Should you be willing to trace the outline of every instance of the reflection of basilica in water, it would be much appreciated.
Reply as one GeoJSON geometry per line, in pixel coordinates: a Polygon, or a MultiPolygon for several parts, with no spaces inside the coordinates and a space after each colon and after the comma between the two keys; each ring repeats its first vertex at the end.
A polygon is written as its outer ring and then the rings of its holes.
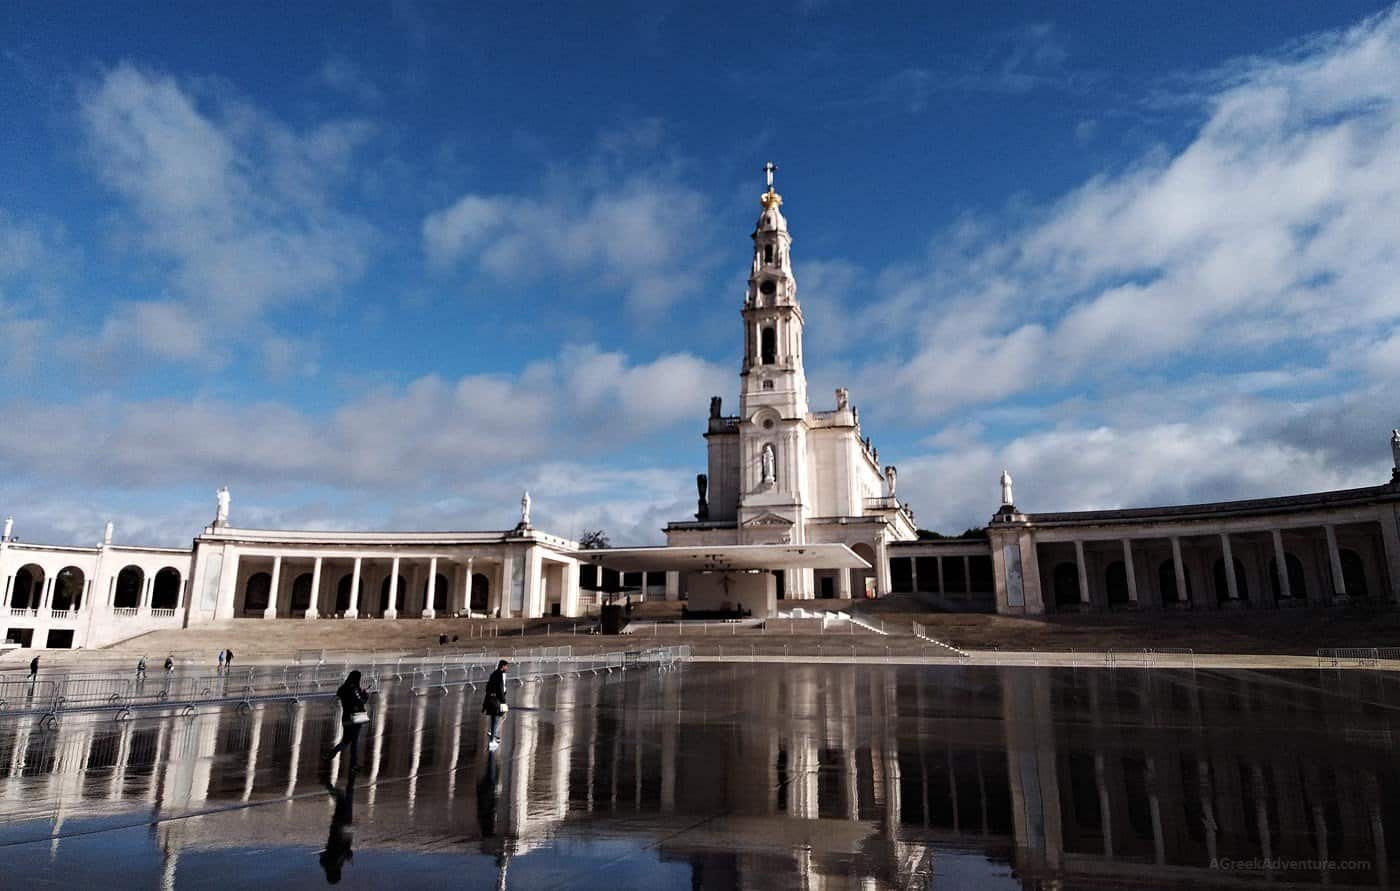
{"type": "MultiPolygon", "coordinates": [[[[695,888],[877,888],[927,884],[942,850],[976,854],[990,875],[1013,873],[1025,887],[1058,881],[1175,885],[1228,879],[1210,864],[1219,859],[1358,861],[1366,865],[1344,874],[1294,869],[1273,877],[1288,883],[1385,886],[1388,882],[1387,832],[1400,824],[1400,774],[1390,756],[1397,688],[1380,673],[1257,673],[800,666],[756,674],[735,667],[694,665],[673,673],[552,679],[515,692],[503,750],[488,764],[473,690],[418,697],[392,685],[381,691],[352,794],[357,851],[477,856],[503,877],[529,856],[563,857],[571,845],[620,841],[689,871],[695,888]]],[[[121,806],[158,823],[153,835],[172,873],[184,852],[257,847],[324,847],[334,805],[317,773],[318,759],[339,731],[330,707],[315,703],[205,713],[191,720],[67,721],[57,734],[20,721],[0,725],[0,822],[41,821],[44,840],[121,806]],[[166,819],[215,809],[218,818],[166,819]]],[[[69,840],[51,843],[60,863],[69,840]]],[[[328,778],[344,791],[346,771],[328,778]]]]}

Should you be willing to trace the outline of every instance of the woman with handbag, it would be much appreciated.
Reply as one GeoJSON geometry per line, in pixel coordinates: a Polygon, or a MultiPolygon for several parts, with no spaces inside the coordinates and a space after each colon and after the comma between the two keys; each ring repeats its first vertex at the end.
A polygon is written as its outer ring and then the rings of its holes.
{"type": "Polygon", "coordinates": [[[494,750],[499,744],[500,738],[497,732],[499,721],[508,711],[505,687],[505,677],[508,667],[507,660],[501,659],[496,670],[489,677],[485,693],[482,712],[490,717],[490,728],[488,732],[489,749],[494,750]]]}
{"type": "Polygon", "coordinates": [[[349,767],[353,770],[356,765],[359,734],[362,728],[370,719],[365,707],[370,695],[360,686],[361,672],[353,669],[336,692],[336,696],[342,709],[342,735],[340,740],[332,750],[324,756],[324,761],[328,763],[348,746],[350,753],[349,767]]]}

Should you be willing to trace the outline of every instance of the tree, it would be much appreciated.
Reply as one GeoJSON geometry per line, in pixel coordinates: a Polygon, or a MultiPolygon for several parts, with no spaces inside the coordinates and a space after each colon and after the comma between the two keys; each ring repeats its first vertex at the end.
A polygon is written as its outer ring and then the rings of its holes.
{"type": "Polygon", "coordinates": [[[608,537],[604,530],[598,529],[596,530],[586,530],[579,539],[580,549],[589,550],[606,549],[610,547],[610,542],[608,537]]]}

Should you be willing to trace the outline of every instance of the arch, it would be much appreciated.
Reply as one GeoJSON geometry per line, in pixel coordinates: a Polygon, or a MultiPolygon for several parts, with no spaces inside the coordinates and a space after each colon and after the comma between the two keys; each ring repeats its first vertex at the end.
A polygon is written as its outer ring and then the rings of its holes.
{"type": "Polygon", "coordinates": [[[182,580],[180,572],[173,567],[167,566],[158,571],[154,577],[151,603],[152,609],[176,609],[179,605],[181,584],[182,580]]]}
{"type": "MultiPolygon", "coordinates": [[[[1226,602],[1229,598],[1228,582],[1224,559],[1222,557],[1215,560],[1213,567],[1213,579],[1216,596],[1219,602],[1226,602]]],[[[1233,558],[1233,563],[1238,596],[1242,601],[1248,599],[1248,588],[1243,564],[1237,558],[1233,558]]]]}
{"type": "Polygon", "coordinates": [[[777,348],[776,330],[774,326],[769,325],[761,328],[760,341],[761,364],[767,365],[776,364],[777,348]]]}
{"type": "MultiPolygon", "coordinates": [[[[353,573],[345,573],[337,583],[335,606],[335,612],[344,613],[350,609],[351,601],[351,592],[353,581],[353,573]]],[[[360,610],[364,608],[364,579],[362,575],[359,582],[358,601],[360,610]]]]}
{"type": "Polygon", "coordinates": [[[266,572],[258,572],[249,577],[245,584],[243,613],[263,613],[268,607],[271,597],[271,575],[266,572]]]}
{"type": "Polygon", "coordinates": [[[139,608],[145,580],[144,572],[140,567],[133,565],[128,565],[119,572],[116,581],[113,603],[113,608],[139,608]]]}
{"type": "MultiPolygon", "coordinates": [[[[1285,552],[1285,564],[1291,598],[1306,598],[1307,594],[1306,578],[1301,560],[1290,552],[1285,552]]],[[[1276,601],[1282,599],[1282,595],[1276,558],[1270,558],[1269,565],[1269,574],[1273,596],[1276,601]]]]}
{"type": "Polygon", "coordinates": [[[490,583],[488,577],[481,573],[475,573],[472,577],[469,609],[473,612],[486,612],[489,604],[490,583]]]}
{"type": "Polygon", "coordinates": [[[1183,567],[1184,578],[1183,583],[1185,590],[1185,600],[1181,600],[1176,583],[1175,562],[1172,558],[1159,563],[1158,572],[1158,582],[1161,599],[1163,603],[1189,603],[1192,598],[1192,584],[1189,572],[1183,567]]]}
{"type": "Polygon", "coordinates": [[[50,608],[57,611],[68,610],[78,610],[81,606],[82,596],[85,583],[85,575],[81,569],[75,566],[68,566],[56,573],[50,608]]]}
{"type": "Polygon", "coordinates": [[[1061,562],[1054,567],[1053,574],[1053,587],[1056,606],[1072,605],[1080,603],[1080,591],[1078,566],[1071,562],[1061,562]]]}
{"type": "MultiPolygon", "coordinates": [[[[404,578],[401,573],[397,578],[397,585],[395,610],[401,612],[404,608],[407,586],[404,578]]],[[[381,584],[380,609],[381,615],[389,610],[389,595],[390,583],[392,576],[386,576],[381,584]]]]}
{"type": "Polygon", "coordinates": [[[45,577],[43,569],[36,564],[28,564],[20,569],[16,574],[10,603],[13,608],[39,608],[45,577]]]}
{"type": "Polygon", "coordinates": [[[1359,553],[1351,549],[1341,549],[1339,553],[1344,583],[1348,597],[1368,598],[1369,594],[1364,562],[1359,553]]]}
{"type": "Polygon", "coordinates": [[[290,607],[293,612],[300,611],[304,612],[310,608],[312,599],[312,589],[313,575],[309,572],[305,572],[298,575],[293,582],[290,607]]]}
{"type": "Polygon", "coordinates": [[[1109,604],[1127,604],[1131,600],[1125,561],[1119,560],[1110,563],[1105,570],[1105,588],[1109,604]]]}

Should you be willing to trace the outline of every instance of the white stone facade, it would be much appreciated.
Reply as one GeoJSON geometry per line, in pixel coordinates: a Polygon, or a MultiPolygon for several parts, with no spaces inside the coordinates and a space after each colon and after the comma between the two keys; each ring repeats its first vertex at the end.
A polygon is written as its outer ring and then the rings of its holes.
{"type": "Polygon", "coordinates": [[[873,595],[890,591],[887,550],[891,543],[916,538],[912,513],[893,496],[894,468],[881,469],[876,449],[862,436],[857,409],[850,404],[846,389],[838,390],[832,410],[810,411],[803,359],[803,317],[791,264],[791,237],[772,181],[760,200],[762,210],[753,234],[753,260],[742,310],[743,352],[738,415],[724,415],[720,398],[713,398],[706,436],[708,471],[695,521],[673,522],[665,529],[669,546],[704,545],[844,543],[875,567],[870,571],[803,569],[784,576],[779,595],[787,599],[873,595]]]}

